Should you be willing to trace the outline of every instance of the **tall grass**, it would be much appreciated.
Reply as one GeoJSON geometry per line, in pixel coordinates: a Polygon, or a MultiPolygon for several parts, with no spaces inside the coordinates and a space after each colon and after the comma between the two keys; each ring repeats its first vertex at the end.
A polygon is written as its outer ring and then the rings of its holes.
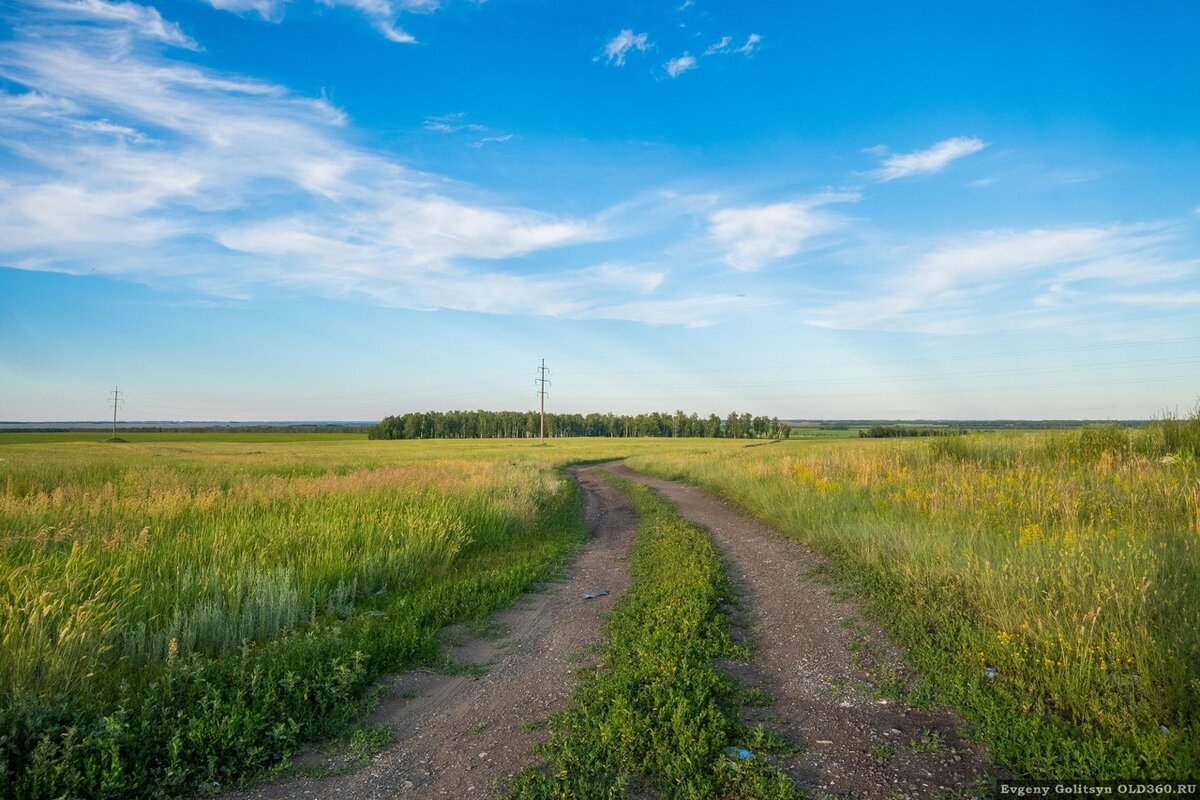
{"type": "Polygon", "coordinates": [[[357,712],[377,674],[434,658],[434,634],[442,625],[504,606],[565,556],[583,537],[576,490],[545,461],[447,458],[396,459],[398,450],[381,451],[399,463],[362,467],[381,453],[362,442],[356,466],[343,449],[321,452],[287,447],[273,453],[222,446],[117,450],[105,445],[15,445],[4,448],[0,489],[0,797],[122,797],[188,794],[276,768],[303,739],[328,733],[357,712]]]}
{"type": "Polygon", "coordinates": [[[9,577],[0,602],[0,638],[7,656],[0,664],[0,692],[21,688],[51,695],[86,690],[98,670],[132,671],[170,657],[225,654],[328,613],[346,614],[357,598],[395,590],[422,572],[445,569],[464,549],[501,540],[515,526],[532,526],[540,509],[560,486],[532,469],[492,463],[442,462],[435,470],[394,467],[348,473],[292,476],[225,473],[219,466],[197,472],[159,467],[113,475],[104,470],[86,469],[72,482],[56,471],[11,471],[0,499],[0,530],[5,531],[0,559],[9,577]]]}
{"type": "Polygon", "coordinates": [[[1000,759],[1019,774],[1050,778],[1183,777],[1200,773],[1200,464],[1196,457],[1200,422],[1168,418],[1142,431],[1109,426],[1037,435],[948,437],[931,441],[800,444],[715,457],[641,455],[631,460],[633,467],[706,485],[829,556],[835,568],[870,596],[920,662],[939,695],[962,705],[1000,759]]]}

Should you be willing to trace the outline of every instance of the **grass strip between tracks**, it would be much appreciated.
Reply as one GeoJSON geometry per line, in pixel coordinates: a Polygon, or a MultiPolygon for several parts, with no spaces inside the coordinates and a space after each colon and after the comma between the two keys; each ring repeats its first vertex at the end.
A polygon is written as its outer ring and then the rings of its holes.
{"type": "Polygon", "coordinates": [[[801,796],[785,774],[765,761],[764,753],[788,747],[782,738],[759,727],[748,728],[739,720],[744,694],[736,682],[716,667],[716,658],[746,658],[746,650],[734,641],[722,606],[732,591],[718,554],[704,531],[684,521],[670,505],[644,486],[610,478],[635,504],[641,520],[632,565],[633,583],[608,620],[606,631],[609,642],[596,668],[583,674],[570,708],[550,720],[553,734],[542,750],[546,766],[525,770],[508,785],[508,798],[617,798],[648,785],[657,789],[663,798],[795,798],[801,796]]]}

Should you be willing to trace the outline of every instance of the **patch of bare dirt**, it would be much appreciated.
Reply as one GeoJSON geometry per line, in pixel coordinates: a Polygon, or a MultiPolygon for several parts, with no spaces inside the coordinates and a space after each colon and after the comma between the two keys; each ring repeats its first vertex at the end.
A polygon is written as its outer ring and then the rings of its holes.
{"type": "Polygon", "coordinates": [[[752,712],[751,723],[759,721],[786,736],[801,752],[773,760],[815,798],[860,798],[864,800],[893,800],[897,798],[982,797],[990,794],[982,782],[992,769],[986,750],[965,738],[963,722],[950,710],[914,708],[899,700],[881,696],[879,682],[890,675],[902,681],[908,672],[902,655],[881,629],[862,618],[860,604],[838,597],[834,588],[813,573],[823,563],[817,555],[697,488],[636,474],[621,464],[604,467],[619,475],[651,486],[677,506],[682,516],[708,531],[724,557],[743,606],[740,621],[754,648],[750,662],[724,665],[744,688],[758,687],[775,701],[752,712]]]}
{"type": "MultiPolygon", "coordinates": [[[[391,677],[391,687],[374,713],[372,723],[391,723],[397,739],[358,771],[324,778],[307,777],[280,782],[229,796],[241,800],[278,800],[301,797],[330,797],[369,800],[397,797],[494,797],[496,784],[535,762],[531,747],[545,737],[543,722],[549,714],[564,707],[575,685],[575,671],[595,661],[590,651],[603,643],[602,630],[607,613],[629,585],[629,560],[637,526],[637,516],[624,497],[597,476],[593,467],[571,471],[585,489],[585,511],[590,537],[565,579],[536,594],[527,594],[514,606],[495,615],[489,627],[493,634],[472,637],[462,628],[448,633],[463,640],[449,652],[460,674],[448,675],[421,670],[391,677]],[[584,600],[581,595],[607,589],[608,595],[584,600]]],[[[298,761],[301,768],[326,766],[311,753],[298,761]]]]}

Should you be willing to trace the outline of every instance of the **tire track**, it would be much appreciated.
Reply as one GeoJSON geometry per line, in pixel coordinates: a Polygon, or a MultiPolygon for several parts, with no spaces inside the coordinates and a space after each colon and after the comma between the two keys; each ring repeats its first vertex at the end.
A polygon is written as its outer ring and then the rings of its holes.
{"type": "Polygon", "coordinates": [[[499,639],[478,637],[450,650],[456,664],[484,666],[486,673],[475,679],[417,671],[398,676],[371,718],[373,723],[391,723],[397,739],[358,771],[321,779],[301,777],[228,796],[242,800],[282,800],[299,797],[335,797],[350,800],[377,800],[395,797],[492,797],[496,784],[534,762],[532,746],[546,737],[541,724],[549,714],[564,707],[575,686],[575,672],[593,659],[588,650],[603,643],[602,631],[608,611],[629,585],[628,563],[637,531],[637,516],[627,500],[597,475],[596,466],[569,470],[584,489],[589,538],[565,578],[541,593],[527,593],[512,607],[493,615],[493,625],[507,632],[499,639]],[[609,595],[584,601],[582,593],[605,588],[609,595]]]}
{"type": "Polygon", "coordinates": [[[632,472],[624,464],[603,466],[619,476],[648,485],[676,505],[683,517],[708,531],[724,558],[745,610],[740,621],[753,643],[751,661],[725,665],[744,688],[759,687],[775,701],[751,716],[785,735],[802,752],[774,760],[816,798],[855,797],[864,800],[892,800],[896,798],[981,797],[991,795],[982,782],[992,769],[985,749],[965,738],[963,721],[947,709],[918,709],[882,696],[873,689],[881,674],[904,678],[908,672],[901,654],[879,627],[862,620],[859,604],[835,596],[835,589],[812,574],[822,562],[815,554],[697,488],[632,472]]]}

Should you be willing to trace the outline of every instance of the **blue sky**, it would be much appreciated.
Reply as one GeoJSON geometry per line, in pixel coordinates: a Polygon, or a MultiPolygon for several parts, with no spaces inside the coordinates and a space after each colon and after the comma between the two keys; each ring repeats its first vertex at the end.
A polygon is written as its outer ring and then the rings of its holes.
{"type": "Polygon", "coordinates": [[[535,367],[545,357],[553,382],[549,407],[557,411],[745,410],[788,418],[1129,418],[1191,408],[1200,396],[1200,4],[1193,3],[559,2],[532,0],[185,0],[155,4],[101,0],[0,1],[0,420],[104,419],[108,391],[121,385],[126,419],[369,419],[425,408],[533,408],[535,367]]]}

